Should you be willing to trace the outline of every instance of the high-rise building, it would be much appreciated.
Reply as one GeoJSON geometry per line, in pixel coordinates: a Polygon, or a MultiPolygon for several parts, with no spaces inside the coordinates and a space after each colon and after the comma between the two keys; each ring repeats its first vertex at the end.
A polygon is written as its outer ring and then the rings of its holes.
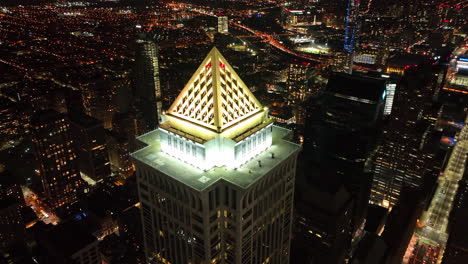
{"type": "Polygon", "coordinates": [[[322,91],[309,98],[305,104],[306,114],[304,141],[304,150],[301,156],[299,174],[296,181],[295,202],[295,225],[292,258],[294,263],[305,263],[309,264],[322,263],[333,264],[343,263],[351,249],[351,239],[362,226],[366,213],[372,180],[369,168],[370,159],[376,143],[385,105],[385,79],[372,78],[341,73],[333,73],[329,80],[326,88],[322,91]]]}
{"type": "Polygon", "coordinates": [[[303,101],[310,91],[308,90],[307,81],[307,72],[311,63],[303,62],[294,62],[289,64],[287,75],[286,88],[288,104],[291,105],[297,105],[303,101]]]}
{"type": "Polygon", "coordinates": [[[228,17],[226,16],[218,16],[218,32],[221,33],[228,33],[228,17]]]}
{"type": "Polygon", "coordinates": [[[18,180],[16,180],[13,174],[6,170],[4,170],[0,166],[0,199],[4,199],[9,197],[13,197],[22,207],[25,203],[21,187],[18,180]]]}
{"type": "MultiPolygon", "coordinates": [[[[374,157],[373,182],[371,197],[370,202],[387,208],[391,207],[397,203],[403,185],[411,186],[416,189],[422,189],[424,181],[424,176],[428,168],[428,163],[432,159],[433,155],[432,151],[428,151],[423,148],[425,135],[427,132],[427,125],[425,125],[421,118],[423,111],[431,107],[432,90],[428,89],[422,85],[414,85],[412,81],[405,81],[406,84],[401,83],[396,87],[392,110],[387,122],[383,128],[381,140],[379,143],[378,148],[374,157]]],[[[387,96],[392,95],[387,90],[387,96]]]]}
{"type": "Polygon", "coordinates": [[[148,146],[132,154],[136,162],[146,256],[149,263],[289,263],[294,182],[296,162],[299,146],[284,139],[290,131],[273,125],[264,107],[260,104],[219,51],[213,48],[169,109],[159,128],[138,138],[148,146]]]}
{"type": "Polygon", "coordinates": [[[24,124],[23,118],[17,118],[21,115],[20,111],[20,107],[16,104],[5,98],[1,98],[0,101],[0,141],[2,144],[23,134],[25,129],[24,124]]]}
{"type": "Polygon", "coordinates": [[[305,132],[316,135],[306,137],[306,145],[315,149],[311,155],[314,161],[319,164],[327,177],[336,177],[344,184],[346,189],[352,194],[354,200],[353,221],[354,229],[363,223],[369,198],[372,180],[371,167],[371,157],[376,145],[384,110],[386,94],[385,79],[375,78],[339,73],[334,73],[330,78],[327,86],[320,98],[320,102],[314,107],[318,111],[309,122],[316,123],[306,125],[313,130],[305,132]]]}
{"type": "Polygon", "coordinates": [[[152,39],[145,36],[137,40],[137,48],[134,71],[134,90],[135,92],[134,105],[137,111],[141,113],[142,117],[140,123],[137,127],[140,134],[154,130],[158,125],[161,114],[162,104],[159,69],[158,54],[158,48],[156,42],[152,39]]]}
{"type": "Polygon", "coordinates": [[[127,137],[117,134],[113,134],[110,138],[108,143],[109,155],[109,159],[111,167],[111,171],[116,175],[123,179],[125,179],[133,174],[134,170],[134,166],[130,156],[131,150],[132,152],[134,148],[127,137]]]}
{"type": "Polygon", "coordinates": [[[449,237],[445,248],[443,257],[442,264],[450,264],[467,263],[468,259],[468,240],[466,237],[466,232],[468,232],[468,227],[466,224],[468,220],[468,208],[462,208],[454,215],[456,219],[451,225],[449,237]]]}
{"type": "Polygon", "coordinates": [[[0,248],[9,246],[24,239],[25,229],[25,225],[21,213],[21,208],[23,208],[25,203],[21,187],[15,179],[13,174],[0,168],[0,248]]]}
{"type": "Polygon", "coordinates": [[[52,110],[46,110],[33,115],[31,122],[31,127],[36,158],[40,165],[39,169],[43,188],[43,192],[48,204],[54,209],[59,207],[66,208],[66,206],[77,201],[79,192],[83,184],[79,174],[75,151],[73,147],[73,140],[70,131],[70,125],[65,115],[52,110]]]}
{"type": "Polygon", "coordinates": [[[333,264],[343,263],[347,255],[351,243],[353,199],[351,194],[337,177],[322,170],[317,170],[308,164],[303,164],[302,174],[298,173],[296,181],[293,237],[291,253],[291,263],[316,264],[322,263],[333,264]]]}
{"type": "Polygon", "coordinates": [[[45,263],[56,264],[63,263],[86,264],[102,264],[101,257],[99,250],[99,240],[94,236],[91,233],[88,226],[81,221],[71,221],[57,226],[40,224],[35,226],[33,231],[34,237],[37,243],[36,263],[45,263]]]}
{"type": "Polygon", "coordinates": [[[386,85],[386,99],[384,110],[384,116],[386,116],[390,115],[392,111],[393,105],[396,89],[397,83],[396,85],[395,81],[389,81],[386,85]]]}
{"type": "Polygon", "coordinates": [[[357,37],[359,29],[359,13],[360,1],[348,0],[346,12],[345,25],[344,46],[344,50],[347,52],[349,57],[345,65],[348,73],[352,73],[353,63],[357,40],[357,37]]]}
{"type": "Polygon", "coordinates": [[[21,242],[24,238],[25,232],[25,225],[22,218],[21,213],[21,209],[23,205],[18,202],[13,196],[9,196],[5,198],[0,198],[0,248],[7,247],[15,243],[21,242]]]}
{"type": "Polygon", "coordinates": [[[424,196],[422,191],[408,187],[403,187],[401,198],[388,215],[384,229],[382,233],[381,237],[388,247],[386,255],[386,262],[383,263],[393,264],[402,263],[404,255],[416,228],[418,219],[419,219],[424,208],[424,196]]]}
{"type": "Polygon", "coordinates": [[[419,148],[419,143],[416,137],[410,139],[406,138],[402,131],[399,133],[386,128],[383,132],[382,142],[378,149],[374,158],[374,173],[371,199],[371,203],[377,204],[386,208],[394,206],[398,201],[403,185],[412,186],[418,189],[422,187],[424,174],[426,167],[427,158],[419,148]]]}
{"type": "Polygon", "coordinates": [[[110,176],[110,165],[106,145],[106,141],[104,133],[103,122],[84,114],[77,114],[70,117],[71,130],[74,146],[77,153],[77,159],[81,177],[93,185],[96,182],[100,181],[106,177],[110,176]]]}
{"type": "Polygon", "coordinates": [[[84,113],[85,111],[82,94],[80,90],[69,88],[65,88],[64,95],[68,115],[72,115],[76,113],[84,113]]]}
{"type": "MultiPolygon", "coordinates": [[[[111,129],[112,121],[112,114],[116,111],[115,98],[116,91],[120,85],[126,85],[126,81],[120,73],[110,72],[105,73],[101,72],[90,72],[81,78],[80,77],[81,85],[81,93],[83,105],[86,114],[103,121],[105,129],[111,129]]],[[[79,99],[76,99],[74,104],[79,108],[79,99]]],[[[80,109],[78,108],[69,108],[73,111],[80,109]]],[[[69,107],[71,102],[69,100],[69,107]]]]}
{"type": "Polygon", "coordinates": [[[135,138],[138,133],[138,124],[144,123],[138,118],[142,118],[141,113],[129,112],[124,112],[122,113],[116,113],[113,118],[113,127],[112,131],[114,135],[118,135],[118,136],[126,138],[129,142],[129,144],[131,151],[135,151],[135,138]]]}

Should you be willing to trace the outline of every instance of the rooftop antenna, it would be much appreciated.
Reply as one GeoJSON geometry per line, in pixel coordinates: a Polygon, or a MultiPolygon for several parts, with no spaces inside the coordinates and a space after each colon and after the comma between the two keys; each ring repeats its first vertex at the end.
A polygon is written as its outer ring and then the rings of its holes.
{"type": "Polygon", "coordinates": [[[349,54],[349,59],[347,63],[348,69],[348,74],[352,74],[353,62],[356,44],[356,38],[358,33],[359,21],[359,6],[360,0],[348,0],[347,10],[346,11],[345,27],[344,46],[344,50],[349,54]]]}

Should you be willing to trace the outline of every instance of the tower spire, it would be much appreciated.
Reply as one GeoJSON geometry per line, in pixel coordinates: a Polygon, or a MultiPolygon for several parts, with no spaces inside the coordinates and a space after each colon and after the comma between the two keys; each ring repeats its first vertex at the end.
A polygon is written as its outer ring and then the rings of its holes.
{"type": "Polygon", "coordinates": [[[344,49],[349,55],[349,59],[347,65],[349,74],[352,74],[353,62],[357,38],[359,23],[359,8],[360,0],[348,0],[345,23],[344,49]]]}

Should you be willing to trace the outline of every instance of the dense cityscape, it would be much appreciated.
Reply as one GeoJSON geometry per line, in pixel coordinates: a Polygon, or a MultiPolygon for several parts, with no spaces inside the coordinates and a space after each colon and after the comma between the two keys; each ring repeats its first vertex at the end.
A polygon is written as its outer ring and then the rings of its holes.
{"type": "Polygon", "coordinates": [[[0,5],[0,264],[438,264],[468,264],[468,74],[468,0],[453,0],[161,0],[1,0],[0,5]]]}

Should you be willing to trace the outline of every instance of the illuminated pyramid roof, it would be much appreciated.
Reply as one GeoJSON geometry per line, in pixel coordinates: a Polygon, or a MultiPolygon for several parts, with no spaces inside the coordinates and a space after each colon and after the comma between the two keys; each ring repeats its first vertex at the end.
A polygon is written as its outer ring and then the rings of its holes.
{"type": "Polygon", "coordinates": [[[209,53],[198,68],[167,112],[167,115],[198,125],[217,133],[222,133],[227,129],[247,119],[264,110],[261,105],[224,57],[223,57],[215,46],[209,53]]]}
{"type": "Polygon", "coordinates": [[[216,48],[213,48],[209,53],[170,108],[162,118],[159,128],[137,137],[139,141],[145,143],[146,147],[132,154],[136,160],[161,172],[197,190],[202,190],[219,180],[224,180],[244,188],[260,178],[284,161],[290,155],[300,149],[297,145],[288,142],[283,139],[290,131],[273,126],[273,122],[268,116],[268,109],[261,106],[258,101],[216,48]]]}

